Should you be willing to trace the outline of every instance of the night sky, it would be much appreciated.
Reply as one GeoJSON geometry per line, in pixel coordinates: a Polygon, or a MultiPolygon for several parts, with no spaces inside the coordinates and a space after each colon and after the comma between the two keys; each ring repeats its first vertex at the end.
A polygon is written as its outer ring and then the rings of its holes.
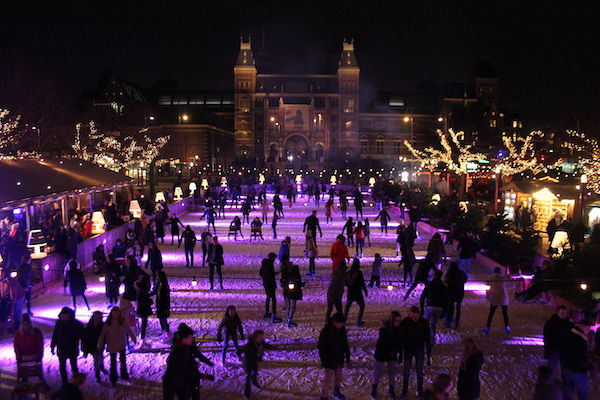
{"type": "Polygon", "coordinates": [[[5,65],[24,65],[35,74],[49,77],[65,90],[65,96],[75,96],[85,89],[93,88],[103,70],[114,69],[123,77],[149,88],[159,78],[173,79],[180,87],[199,88],[230,88],[241,33],[251,33],[254,44],[260,44],[264,32],[274,72],[316,72],[330,42],[339,48],[344,35],[354,37],[361,71],[362,86],[386,89],[411,90],[420,82],[468,81],[476,60],[490,58],[500,79],[500,103],[505,109],[514,105],[531,123],[558,127],[574,118],[587,121],[587,126],[599,127],[600,49],[600,7],[594,2],[581,2],[576,6],[563,2],[497,2],[493,7],[486,2],[466,2],[461,5],[429,2],[362,2],[357,6],[347,2],[240,2],[196,2],[140,3],[130,4],[103,2],[91,6],[85,3],[47,2],[43,5],[3,8],[0,18],[3,36],[0,62],[5,65]]]}

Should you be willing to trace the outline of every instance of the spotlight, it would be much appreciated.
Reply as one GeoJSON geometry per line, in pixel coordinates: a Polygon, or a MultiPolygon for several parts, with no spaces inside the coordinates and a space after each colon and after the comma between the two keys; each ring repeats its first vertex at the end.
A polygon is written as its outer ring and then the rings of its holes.
{"type": "Polygon", "coordinates": [[[100,275],[99,278],[99,282],[103,283],[104,281],[105,283],[105,279],[106,279],[104,275],[100,275]]]}
{"type": "Polygon", "coordinates": [[[191,284],[194,288],[195,287],[198,285],[198,282],[196,278],[194,276],[191,282],[191,284]]]}

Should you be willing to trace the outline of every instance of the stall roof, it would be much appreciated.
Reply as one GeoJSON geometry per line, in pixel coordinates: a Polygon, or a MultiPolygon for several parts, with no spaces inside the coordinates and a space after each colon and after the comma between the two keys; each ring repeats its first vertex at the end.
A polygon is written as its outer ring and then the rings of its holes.
{"type": "Polygon", "coordinates": [[[513,191],[531,194],[543,189],[546,188],[555,194],[560,194],[564,198],[577,198],[581,193],[573,186],[561,185],[550,182],[521,181],[512,181],[501,188],[501,191],[513,191]]]}
{"type": "Polygon", "coordinates": [[[131,185],[135,182],[129,177],[81,160],[73,159],[1,159],[0,164],[0,210],[5,210],[26,205],[28,203],[37,203],[54,201],[68,194],[84,194],[96,190],[107,190],[118,187],[131,185]]]}

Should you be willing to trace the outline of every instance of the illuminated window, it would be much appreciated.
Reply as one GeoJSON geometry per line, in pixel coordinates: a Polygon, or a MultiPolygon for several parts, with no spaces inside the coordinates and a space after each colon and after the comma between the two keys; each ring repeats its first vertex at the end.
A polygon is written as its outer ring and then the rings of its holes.
{"type": "Polygon", "coordinates": [[[380,137],[376,139],[376,153],[379,154],[383,154],[384,152],[384,139],[380,137]]]}
{"type": "Polygon", "coordinates": [[[344,111],[345,113],[349,113],[354,112],[354,106],[355,108],[354,100],[353,98],[349,98],[345,100],[344,111]]]}
{"type": "Polygon", "coordinates": [[[490,122],[490,127],[496,127],[497,124],[495,119],[491,119],[490,122]]]}
{"type": "Polygon", "coordinates": [[[517,128],[518,124],[518,121],[517,120],[513,120],[513,128],[517,128]]]}
{"type": "Polygon", "coordinates": [[[402,141],[398,140],[394,140],[394,153],[397,154],[401,154],[402,152],[402,145],[403,147],[402,141]]]}
{"type": "Polygon", "coordinates": [[[352,121],[349,121],[349,120],[345,122],[345,126],[346,128],[350,128],[352,124],[352,121]]]}
{"type": "Polygon", "coordinates": [[[368,153],[368,141],[367,137],[361,137],[360,140],[360,150],[361,154],[365,154],[368,153]]]}

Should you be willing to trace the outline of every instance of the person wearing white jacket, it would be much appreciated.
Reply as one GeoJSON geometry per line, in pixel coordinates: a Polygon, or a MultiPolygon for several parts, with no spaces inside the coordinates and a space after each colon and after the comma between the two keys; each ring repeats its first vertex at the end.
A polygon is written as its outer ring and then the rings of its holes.
{"type": "Polygon", "coordinates": [[[494,314],[497,308],[501,307],[504,320],[506,334],[510,335],[511,330],[510,329],[508,317],[508,308],[509,302],[508,287],[510,284],[509,278],[501,273],[501,268],[497,266],[494,270],[494,274],[489,278],[488,283],[490,287],[488,293],[488,297],[490,304],[490,310],[488,315],[487,324],[483,332],[486,337],[489,332],[494,314]]]}

